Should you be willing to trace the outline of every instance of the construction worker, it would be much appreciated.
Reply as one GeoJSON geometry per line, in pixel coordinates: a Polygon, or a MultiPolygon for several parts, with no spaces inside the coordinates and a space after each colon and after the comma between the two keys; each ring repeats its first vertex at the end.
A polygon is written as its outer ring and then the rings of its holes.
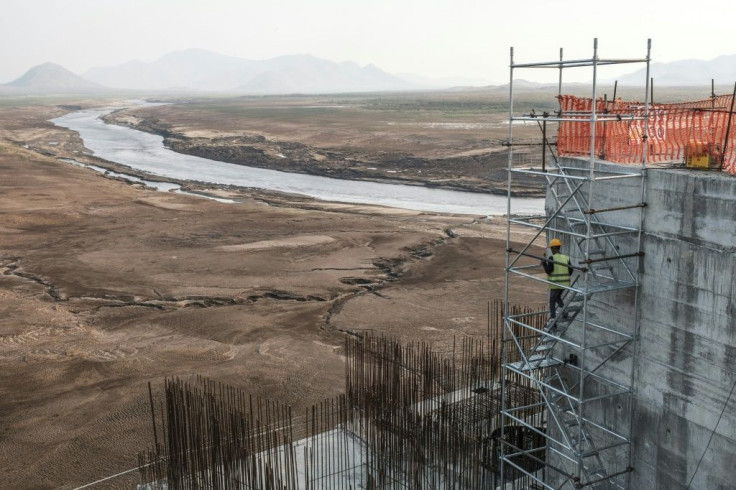
{"type": "MultiPolygon", "coordinates": [[[[550,319],[555,319],[557,306],[563,307],[562,295],[565,290],[563,286],[570,286],[570,278],[573,271],[569,256],[559,253],[562,245],[560,239],[554,238],[549,243],[549,247],[552,253],[545,259],[540,262],[550,282],[549,287],[549,303],[550,319]]],[[[568,316],[563,313],[563,317],[568,316]]]]}

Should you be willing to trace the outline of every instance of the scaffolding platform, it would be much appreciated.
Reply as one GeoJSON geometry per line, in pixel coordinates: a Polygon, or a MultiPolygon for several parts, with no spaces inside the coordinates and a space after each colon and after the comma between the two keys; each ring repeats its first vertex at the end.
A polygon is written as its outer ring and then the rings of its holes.
{"type": "Polygon", "coordinates": [[[508,313],[518,291],[524,291],[528,282],[560,287],[549,280],[539,264],[550,256],[538,253],[553,238],[561,239],[573,270],[570,284],[561,287],[563,304],[540,329],[539,316],[551,313],[545,311],[504,316],[503,376],[524,379],[538,391],[538,408],[546,412],[546,426],[540,430],[519,414],[530,407],[516,407],[513,400],[504,397],[501,402],[502,426],[520,426],[543,437],[543,446],[521,448],[508,444],[500,449],[501,471],[517,477],[520,471],[542,488],[553,489],[628,489],[632,469],[631,438],[632,389],[636,359],[637,320],[622,321],[609,313],[610,305],[624,300],[636,305],[638,301],[639,275],[643,216],[645,207],[646,151],[639,164],[627,166],[606,163],[596,154],[595,135],[597,126],[610,120],[641,121],[645,144],[649,119],[649,71],[651,43],[647,44],[647,55],[640,59],[599,59],[596,39],[590,59],[564,60],[562,49],[557,62],[515,63],[511,48],[510,81],[508,195],[511,200],[514,179],[526,175],[543,176],[547,182],[546,214],[533,216],[508,216],[505,302],[508,313]],[[514,113],[514,74],[516,69],[555,68],[559,70],[558,100],[562,100],[562,77],[564,69],[584,67],[592,68],[592,101],[597,100],[597,70],[599,66],[620,63],[641,63],[646,65],[644,105],[630,114],[599,114],[594,103],[588,111],[563,112],[535,113],[518,115],[514,113]],[[547,137],[546,125],[566,121],[590,124],[590,152],[588,156],[561,158],[555,154],[547,137]],[[513,122],[522,120],[544,122],[542,168],[514,167],[513,122]],[[529,229],[532,237],[521,248],[512,245],[511,226],[529,229]],[[544,460],[544,471],[524,472],[522,462],[531,459],[544,460]],[[548,147],[553,158],[545,165],[548,147]],[[625,186],[629,192],[616,192],[620,186],[625,186]]]}

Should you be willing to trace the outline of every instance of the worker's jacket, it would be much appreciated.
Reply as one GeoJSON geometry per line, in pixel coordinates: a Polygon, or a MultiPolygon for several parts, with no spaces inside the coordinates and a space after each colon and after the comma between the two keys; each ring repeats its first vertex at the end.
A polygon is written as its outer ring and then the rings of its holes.
{"type": "Polygon", "coordinates": [[[570,277],[573,270],[571,266],[570,257],[564,254],[558,253],[550,256],[547,261],[542,262],[545,271],[548,275],[548,280],[556,284],[549,284],[549,289],[562,289],[562,286],[570,286],[570,277]]]}

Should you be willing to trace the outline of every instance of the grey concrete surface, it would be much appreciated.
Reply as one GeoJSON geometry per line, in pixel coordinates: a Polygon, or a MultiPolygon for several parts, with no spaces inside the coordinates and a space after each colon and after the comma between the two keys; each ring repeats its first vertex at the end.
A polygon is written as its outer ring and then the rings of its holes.
{"type": "MultiPolygon", "coordinates": [[[[588,309],[589,319],[602,319],[638,336],[638,340],[612,358],[605,367],[605,375],[624,380],[633,371],[632,419],[630,429],[633,471],[629,483],[631,489],[686,489],[736,489],[736,394],[730,395],[736,381],[736,185],[736,177],[718,173],[672,169],[647,169],[642,244],[644,255],[640,262],[640,286],[637,306],[633,289],[598,294],[591,298],[588,309]]],[[[626,179],[595,186],[594,207],[623,205],[636,201],[641,192],[639,179],[626,179]]],[[[612,427],[622,427],[628,417],[627,409],[611,406],[619,402],[611,400],[607,403],[590,405],[589,413],[599,411],[592,417],[612,427]]],[[[600,219],[622,225],[629,225],[639,220],[639,209],[601,214],[600,219]]],[[[625,238],[616,240],[621,252],[635,247],[635,240],[625,238]]],[[[602,359],[611,351],[602,350],[589,353],[602,359]]],[[[580,167],[587,163],[570,159],[565,163],[580,167]]],[[[571,250],[570,255],[578,259],[581,253],[571,250]]],[[[601,168],[617,168],[603,162],[601,168]]]]}

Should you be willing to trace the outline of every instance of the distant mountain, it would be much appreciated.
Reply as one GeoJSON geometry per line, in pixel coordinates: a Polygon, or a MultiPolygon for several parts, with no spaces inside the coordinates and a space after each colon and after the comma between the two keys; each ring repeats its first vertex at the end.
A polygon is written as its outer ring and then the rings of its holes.
{"type": "Polygon", "coordinates": [[[400,73],[395,76],[419,86],[429,89],[441,89],[450,88],[471,87],[475,88],[480,87],[486,87],[493,84],[487,79],[456,77],[450,77],[434,78],[426,77],[409,73],[400,73]]]}
{"type": "Polygon", "coordinates": [[[361,67],[353,62],[336,63],[307,55],[296,55],[279,57],[263,62],[265,70],[235,89],[236,91],[261,94],[276,93],[328,93],[406,90],[417,89],[415,85],[385,72],[372,65],[361,67]]]}
{"type": "MultiPolygon", "coordinates": [[[[732,85],[736,80],[736,55],[728,55],[719,57],[709,61],[693,59],[683,60],[666,63],[652,63],[650,67],[650,76],[654,78],[656,86],[710,86],[711,79],[715,79],[716,84],[723,85],[732,85]]],[[[643,68],[632,73],[617,78],[620,83],[626,85],[644,85],[647,70],[643,68]]]]}
{"type": "Polygon", "coordinates": [[[200,49],[189,49],[168,54],[153,62],[134,61],[114,66],[93,68],[84,73],[83,76],[100,84],[121,89],[162,90],[187,88],[189,89],[218,91],[229,90],[258,74],[257,62],[239,58],[231,57],[200,49]]]}
{"type": "MultiPolygon", "coordinates": [[[[513,82],[514,90],[530,91],[539,90],[546,90],[552,87],[556,88],[558,84],[544,83],[530,81],[523,79],[514,79],[513,82]]],[[[491,88],[497,91],[509,91],[509,84],[505,82],[505,84],[493,86],[491,88]]]]}
{"type": "Polygon", "coordinates": [[[107,88],[77,75],[57,64],[51,63],[45,63],[29,69],[24,75],[14,81],[1,85],[16,91],[32,93],[76,93],[99,92],[107,90],[107,88]]]}
{"type": "Polygon", "coordinates": [[[389,74],[371,65],[363,67],[351,62],[337,63],[307,55],[284,56],[262,61],[256,61],[227,56],[200,49],[189,49],[168,54],[153,62],[131,62],[116,66],[92,68],[84,74],[86,78],[107,86],[123,89],[166,90],[175,87],[206,91],[227,91],[263,94],[377,91],[417,89],[416,85],[389,74]]]}

